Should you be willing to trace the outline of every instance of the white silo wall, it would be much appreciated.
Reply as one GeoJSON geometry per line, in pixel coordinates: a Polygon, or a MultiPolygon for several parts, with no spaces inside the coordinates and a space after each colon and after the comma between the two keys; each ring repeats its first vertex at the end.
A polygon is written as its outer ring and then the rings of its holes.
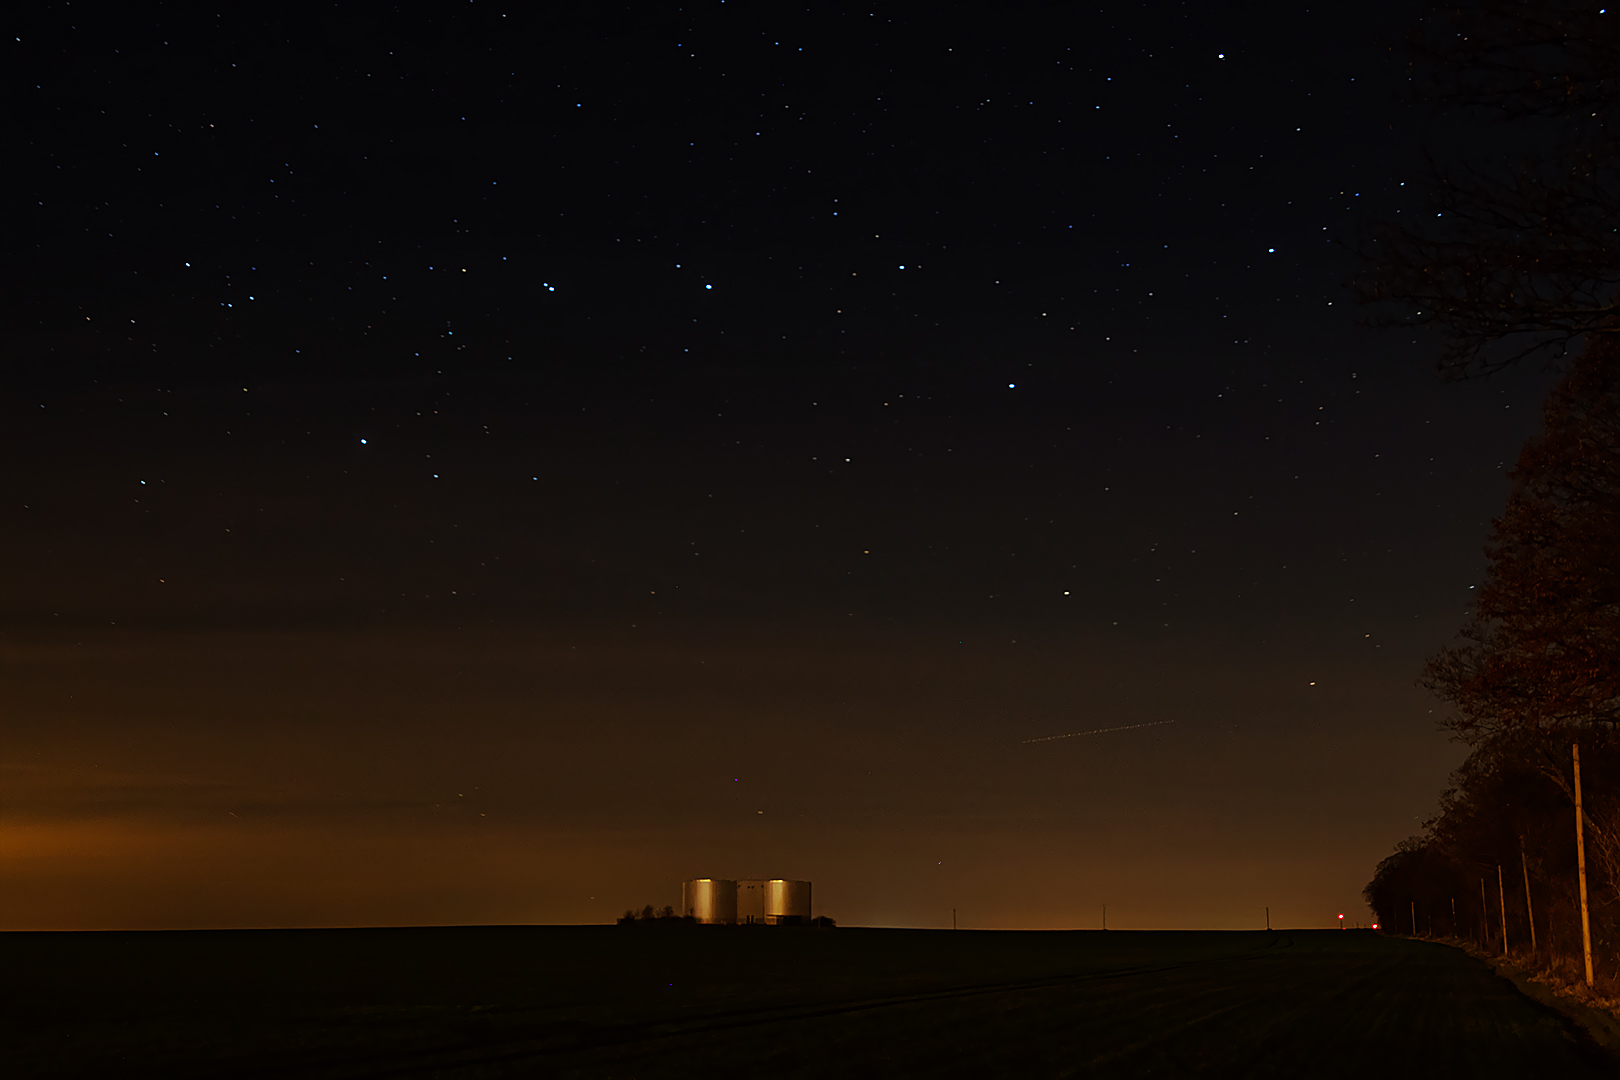
{"type": "Polygon", "coordinates": [[[760,924],[766,922],[765,896],[767,883],[766,879],[742,879],[737,882],[737,898],[736,902],[737,922],[744,924],[760,924]]]}
{"type": "Polygon", "coordinates": [[[772,879],[764,882],[764,920],[770,923],[808,923],[811,918],[811,882],[802,880],[772,879]]]}
{"type": "Polygon", "coordinates": [[[682,915],[694,917],[698,923],[721,924],[738,922],[738,882],[728,879],[699,878],[682,883],[682,915]]]}

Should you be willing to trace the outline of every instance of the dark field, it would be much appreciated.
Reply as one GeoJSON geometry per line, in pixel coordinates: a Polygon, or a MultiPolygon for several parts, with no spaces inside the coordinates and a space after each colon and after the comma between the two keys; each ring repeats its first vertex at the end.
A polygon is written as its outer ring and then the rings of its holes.
{"type": "Polygon", "coordinates": [[[1575,1077],[1618,1075],[1614,1063],[1558,1016],[1524,997],[1483,965],[1451,947],[1347,931],[1207,932],[976,932],[777,928],[497,927],[472,928],[0,935],[6,1075],[419,1077],[570,1076],[1112,1076],[1575,1077]]]}

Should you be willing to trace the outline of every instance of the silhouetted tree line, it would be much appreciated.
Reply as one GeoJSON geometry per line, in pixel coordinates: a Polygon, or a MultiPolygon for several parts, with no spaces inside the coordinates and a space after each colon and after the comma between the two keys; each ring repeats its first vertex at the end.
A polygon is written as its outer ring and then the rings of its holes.
{"type": "Polygon", "coordinates": [[[1612,984],[1620,970],[1620,324],[1620,144],[1612,107],[1620,93],[1620,17],[1587,4],[1486,2],[1437,6],[1419,21],[1408,40],[1410,96],[1438,113],[1424,181],[1428,210],[1375,223],[1361,245],[1365,268],[1353,284],[1376,324],[1425,326],[1442,331],[1441,371],[1454,377],[1488,374],[1538,353],[1564,365],[1565,374],[1544,407],[1542,433],[1528,442],[1511,474],[1512,492],[1487,546],[1488,573],[1460,640],[1428,663],[1422,682],[1453,707],[1443,723],[1471,752],[1441,797],[1439,814],[1379,865],[1364,894],[1386,930],[1474,938],[1495,951],[1506,946],[1555,966],[1582,964],[1572,748],[1580,747],[1592,943],[1599,976],[1612,984]]]}
{"type": "MultiPolygon", "coordinates": [[[[673,906],[666,906],[660,909],[648,904],[638,911],[634,909],[628,909],[617,920],[618,925],[645,926],[664,926],[697,925],[696,919],[690,915],[681,916],[676,914],[673,906]]],[[[813,926],[819,928],[835,928],[837,924],[834,919],[826,916],[820,916],[801,922],[784,919],[779,925],[813,926]]]]}
{"type": "Polygon", "coordinates": [[[1442,798],[1439,815],[1379,866],[1365,895],[1386,928],[1407,932],[1456,934],[1500,950],[1504,910],[1509,945],[1556,958],[1581,957],[1574,805],[1573,747],[1580,745],[1586,853],[1594,953],[1610,979],[1620,973],[1620,574],[1620,333],[1593,333],[1544,407],[1543,432],[1528,442],[1510,475],[1514,487],[1487,547],[1489,570],[1461,639],[1429,662],[1422,681],[1454,709],[1441,723],[1471,749],[1442,798]]]}
{"type": "Polygon", "coordinates": [[[662,908],[656,908],[649,903],[639,910],[629,909],[617,919],[618,925],[652,924],[670,925],[696,922],[691,916],[677,916],[674,907],[667,905],[662,908]]]}

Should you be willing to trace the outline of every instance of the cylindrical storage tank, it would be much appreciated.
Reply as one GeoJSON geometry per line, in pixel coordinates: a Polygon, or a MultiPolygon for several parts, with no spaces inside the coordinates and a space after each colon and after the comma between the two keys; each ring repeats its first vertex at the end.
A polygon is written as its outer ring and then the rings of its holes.
{"type": "Polygon", "coordinates": [[[734,880],[701,878],[683,882],[682,887],[683,900],[682,915],[693,917],[698,923],[723,924],[735,923],[737,919],[737,884],[734,880]]]}
{"type": "Polygon", "coordinates": [[[811,881],[773,879],[765,882],[765,918],[767,923],[778,924],[810,923],[811,917],[811,881]]]}

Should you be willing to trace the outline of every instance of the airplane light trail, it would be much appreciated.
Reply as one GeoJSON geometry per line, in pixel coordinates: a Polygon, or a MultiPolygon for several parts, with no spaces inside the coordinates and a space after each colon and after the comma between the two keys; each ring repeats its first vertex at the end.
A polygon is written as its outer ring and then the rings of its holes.
{"type": "Polygon", "coordinates": [[[1175,723],[1174,720],[1160,721],[1090,730],[1066,734],[1050,736],[1026,740],[1022,740],[1023,744],[1044,742],[1096,734],[1136,729],[1175,723]]]}

